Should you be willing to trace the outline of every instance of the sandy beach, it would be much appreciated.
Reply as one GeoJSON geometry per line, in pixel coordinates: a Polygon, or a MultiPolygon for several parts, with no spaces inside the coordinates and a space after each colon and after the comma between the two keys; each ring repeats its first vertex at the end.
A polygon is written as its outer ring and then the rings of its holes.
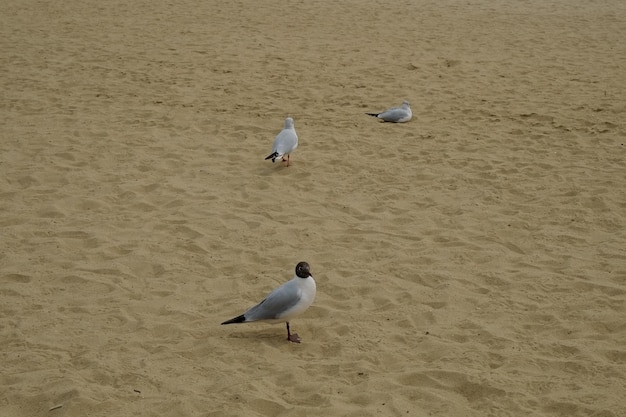
{"type": "Polygon", "coordinates": [[[626,411],[626,5],[623,1],[461,0],[380,2],[366,0],[326,1],[66,1],[5,0],[0,15],[0,356],[0,417],[225,416],[371,416],[504,417],[509,416],[622,417],[626,411]],[[314,305],[290,323],[304,343],[287,343],[283,323],[219,326],[292,277],[297,261],[308,261],[318,286],[314,305]],[[300,141],[288,168],[264,159],[287,116],[293,117],[300,141]],[[399,105],[410,100],[414,119],[404,124],[383,123],[365,114],[399,105]]]}

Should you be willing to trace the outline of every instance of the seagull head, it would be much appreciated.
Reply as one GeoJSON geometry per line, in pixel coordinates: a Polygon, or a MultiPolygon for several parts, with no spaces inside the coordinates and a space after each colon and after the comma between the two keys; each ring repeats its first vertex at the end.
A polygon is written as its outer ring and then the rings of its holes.
{"type": "Polygon", "coordinates": [[[301,278],[307,278],[311,276],[309,263],[302,261],[297,264],[295,270],[296,275],[301,278]]]}

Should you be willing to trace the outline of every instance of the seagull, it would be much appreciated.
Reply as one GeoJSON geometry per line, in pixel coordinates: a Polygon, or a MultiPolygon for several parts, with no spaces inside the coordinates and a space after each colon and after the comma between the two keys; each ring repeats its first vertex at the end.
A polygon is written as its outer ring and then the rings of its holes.
{"type": "Polygon", "coordinates": [[[295,268],[295,274],[292,280],[285,283],[274,290],[262,301],[256,305],[250,308],[243,314],[221,323],[223,325],[234,323],[244,323],[256,321],[282,322],[286,322],[287,334],[287,340],[294,343],[300,343],[301,340],[297,334],[290,332],[289,320],[293,317],[302,313],[312,304],[316,294],[316,284],[314,279],[310,272],[310,268],[308,262],[299,262],[295,268]]]}
{"type": "Polygon", "coordinates": [[[412,113],[409,102],[405,100],[400,107],[391,108],[383,112],[379,113],[365,113],[368,115],[376,117],[386,122],[390,122],[399,123],[408,122],[412,117],[412,113]]]}
{"type": "Polygon", "coordinates": [[[290,116],[285,119],[285,125],[282,131],[275,138],[273,146],[272,153],[265,158],[265,160],[271,159],[273,164],[277,158],[281,158],[283,162],[286,162],[286,166],[289,166],[290,153],[296,149],[298,145],[298,137],[295,130],[293,120],[290,116]],[[283,155],[288,155],[286,160],[283,155]]]}

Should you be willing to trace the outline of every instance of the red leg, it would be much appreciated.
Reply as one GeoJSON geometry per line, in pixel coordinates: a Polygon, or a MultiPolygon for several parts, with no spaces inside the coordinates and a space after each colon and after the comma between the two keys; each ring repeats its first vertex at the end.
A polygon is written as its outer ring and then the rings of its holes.
{"type": "Polygon", "coordinates": [[[287,340],[294,343],[300,343],[301,341],[301,340],[297,334],[295,333],[292,334],[290,331],[289,322],[286,322],[287,331],[288,335],[287,340]]]}

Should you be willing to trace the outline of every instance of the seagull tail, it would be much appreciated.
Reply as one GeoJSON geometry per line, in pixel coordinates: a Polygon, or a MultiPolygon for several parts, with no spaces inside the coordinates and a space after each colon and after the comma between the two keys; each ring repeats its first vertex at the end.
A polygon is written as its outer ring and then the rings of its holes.
{"type": "Polygon", "coordinates": [[[265,160],[272,159],[273,164],[274,163],[276,159],[277,157],[278,159],[279,153],[277,152],[275,152],[265,157],[265,160]]]}
{"type": "Polygon", "coordinates": [[[377,116],[381,113],[366,113],[364,114],[372,116],[375,117],[379,117],[377,116]]]}
{"type": "Polygon", "coordinates": [[[242,323],[246,321],[246,319],[244,315],[243,314],[241,315],[226,321],[220,324],[223,325],[235,323],[242,323]]]}

